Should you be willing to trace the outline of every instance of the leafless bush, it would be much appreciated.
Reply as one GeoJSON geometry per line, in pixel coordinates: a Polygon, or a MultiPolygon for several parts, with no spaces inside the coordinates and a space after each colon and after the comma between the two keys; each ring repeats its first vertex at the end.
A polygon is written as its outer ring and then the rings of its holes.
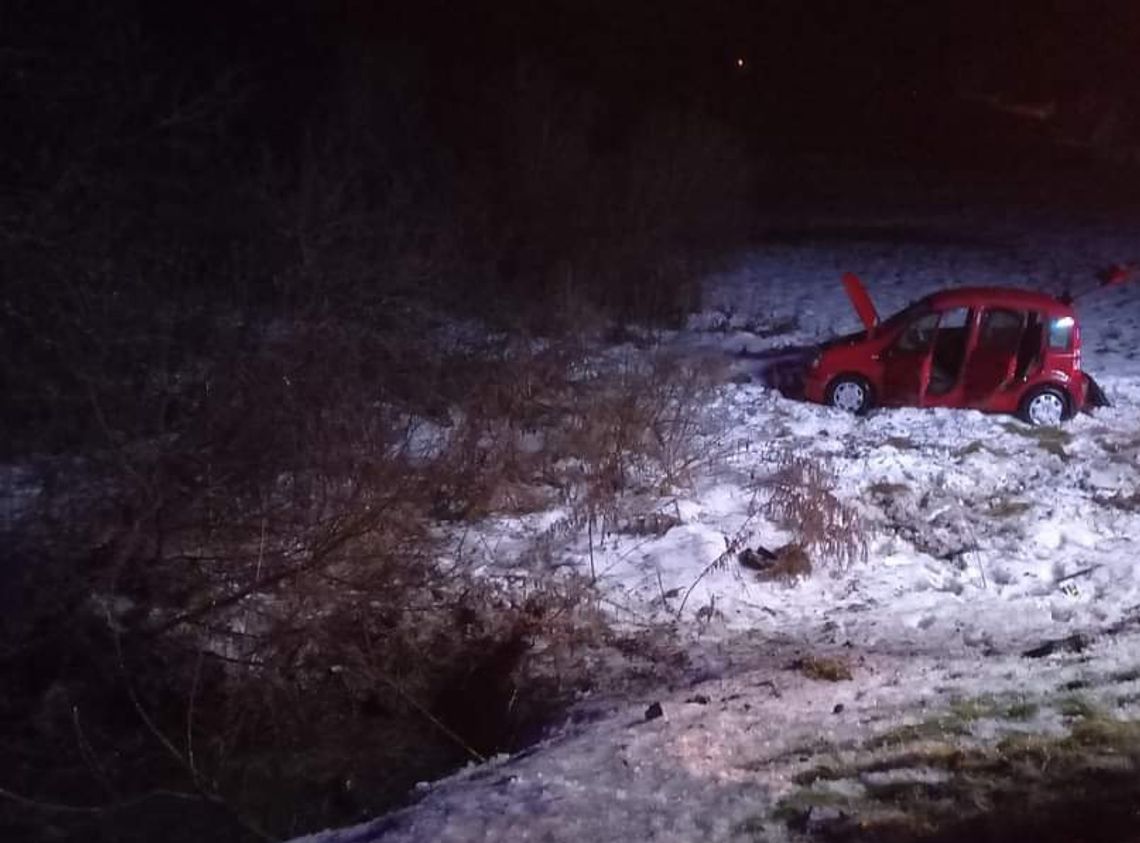
{"type": "Polygon", "coordinates": [[[665,492],[686,482],[698,464],[712,457],[713,447],[704,412],[705,400],[715,382],[712,370],[668,354],[628,356],[619,360],[584,360],[571,375],[561,399],[560,416],[549,437],[549,470],[564,484],[579,484],[587,497],[598,499],[632,491],[665,492]]]}
{"type": "Polygon", "coordinates": [[[867,560],[867,543],[858,514],[833,495],[835,481],[827,466],[817,458],[804,457],[793,454],[784,454],[774,474],[763,482],[770,495],[765,506],[765,514],[791,531],[802,549],[820,556],[821,560],[843,569],[856,562],[867,560]]]}
{"type": "Polygon", "coordinates": [[[2,784],[34,801],[57,801],[63,792],[89,811],[80,828],[111,824],[122,834],[152,835],[156,827],[107,801],[101,781],[135,801],[160,789],[212,807],[242,835],[254,827],[282,834],[374,813],[398,800],[411,782],[533,737],[553,706],[590,681],[589,656],[612,645],[585,576],[562,575],[499,583],[473,579],[464,568],[443,566],[434,526],[439,518],[470,520],[520,506],[520,489],[536,495],[530,506],[567,503],[572,513],[559,530],[605,529],[617,523],[623,494],[680,483],[708,452],[699,435],[708,374],[663,357],[611,368],[574,347],[516,342],[456,361],[440,357],[428,338],[398,346],[350,320],[317,319],[246,327],[239,360],[200,359],[177,377],[179,406],[159,433],[140,438],[141,423],[122,406],[101,414],[108,446],[61,470],[68,485],[44,488],[36,533],[23,537],[56,564],[36,566],[23,591],[30,609],[1,665],[12,675],[67,651],[87,667],[41,677],[5,700],[5,716],[28,727],[34,738],[19,747],[28,761],[2,784]],[[441,417],[439,446],[425,452],[414,446],[415,420],[431,411],[441,417]],[[73,711],[100,734],[77,738],[73,711]],[[58,758],[81,760],[79,772],[62,769],[58,758]],[[112,725],[100,712],[126,710],[112,725]],[[70,528],[47,538],[64,516],[70,528]]]}
{"type": "Polygon", "coordinates": [[[575,341],[607,320],[676,319],[696,303],[704,246],[732,229],[722,200],[746,195],[745,158],[729,134],[685,110],[656,113],[600,151],[590,141],[605,127],[595,102],[536,72],[536,87],[488,92],[509,119],[489,120],[480,101],[454,137],[481,126],[511,127],[506,136],[486,137],[490,160],[433,136],[391,79],[419,82],[407,68],[373,67],[363,48],[347,86],[310,114],[280,114],[272,132],[246,139],[259,86],[217,58],[189,70],[107,3],[61,30],[31,2],[13,5],[0,62],[0,82],[13,123],[23,128],[0,141],[11,183],[0,198],[0,272],[7,281],[0,322],[5,400],[0,408],[0,457],[25,465],[36,493],[4,527],[0,590],[0,752],[0,836],[137,839],[277,836],[354,819],[400,800],[409,784],[471,757],[524,741],[565,694],[591,679],[584,652],[614,645],[584,577],[568,575],[489,584],[439,560],[439,522],[471,522],[489,514],[565,504],[571,514],[555,531],[602,530],[629,517],[621,498],[681,486],[715,445],[701,430],[710,373],[678,359],[634,356],[618,365],[590,358],[575,341]],[[465,343],[442,330],[459,312],[510,325],[509,340],[465,343]],[[521,323],[561,339],[540,343],[514,329],[521,323]],[[464,719],[470,710],[492,713],[485,723],[464,719]]]}
{"type": "Polygon", "coordinates": [[[711,367],[664,354],[632,355],[618,361],[593,357],[571,343],[530,347],[516,343],[490,359],[468,364],[461,372],[466,385],[455,394],[462,412],[449,431],[443,466],[447,474],[437,492],[446,498],[440,512],[468,519],[526,504],[575,503],[598,510],[620,495],[637,491],[665,492],[688,481],[695,467],[715,456],[716,438],[709,434],[704,408],[717,376],[711,367]],[[544,488],[549,496],[544,500],[534,497],[544,488]]]}

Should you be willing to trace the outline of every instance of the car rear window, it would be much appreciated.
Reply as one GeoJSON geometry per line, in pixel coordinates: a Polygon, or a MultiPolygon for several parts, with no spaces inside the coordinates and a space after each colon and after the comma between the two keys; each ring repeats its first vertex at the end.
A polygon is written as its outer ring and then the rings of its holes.
{"type": "Polygon", "coordinates": [[[1071,343],[1074,323],[1074,319],[1069,316],[1051,318],[1048,327],[1048,347],[1053,350],[1069,350],[1071,343]]]}

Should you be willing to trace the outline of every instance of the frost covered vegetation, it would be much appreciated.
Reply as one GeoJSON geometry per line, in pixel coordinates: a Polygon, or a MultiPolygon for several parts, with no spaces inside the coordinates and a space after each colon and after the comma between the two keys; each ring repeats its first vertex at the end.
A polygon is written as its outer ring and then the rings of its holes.
{"type": "MultiPolygon", "coordinates": [[[[687,441],[702,386],[698,377],[678,396],[679,372],[665,361],[617,375],[568,377],[571,355],[482,350],[476,362],[457,360],[413,395],[457,416],[444,423],[424,420],[377,389],[376,363],[383,353],[339,323],[312,334],[296,331],[214,371],[203,403],[158,435],[113,441],[56,459],[42,457],[26,462],[27,497],[10,523],[4,705],[13,764],[3,788],[41,800],[108,805],[79,821],[82,834],[94,823],[146,837],[167,826],[175,806],[189,811],[188,833],[205,834],[214,822],[273,835],[382,810],[415,783],[459,763],[524,744],[574,692],[606,679],[588,663],[637,645],[612,634],[600,617],[588,578],[572,570],[509,580],[475,578],[463,559],[443,561],[462,525],[493,513],[523,513],[560,502],[566,530],[607,518],[621,498],[649,483],[677,482],[692,457],[687,441]]],[[[77,819],[45,807],[53,828],[77,819]]]]}
{"type": "Polygon", "coordinates": [[[553,569],[543,577],[475,577],[459,551],[466,526],[488,515],[562,507],[561,529],[601,526],[633,492],[681,484],[703,456],[695,437],[709,372],[664,354],[600,366],[586,340],[607,326],[676,324],[697,302],[696,274],[711,249],[730,237],[749,171],[736,140],[697,110],[649,100],[618,120],[582,79],[573,84],[540,62],[474,53],[480,81],[439,78],[430,61],[320,3],[293,4],[286,12],[166,3],[153,20],[126,2],[76,8],[63,28],[51,8],[20,2],[4,6],[0,75],[6,114],[0,222],[5,287],[0,336],[5,395],[0,416],[5,485],[0,588],[0,835],[8,839],[271,839],[372,815],[402,800],[412,783],[525,742],[578,690],[608,681],[598,665],[622,651],[626,664],[649,664],[653,648],[606,626],[586,572],[553,569]],[[366,33],[330,52],[315,34],[327,27],[366,33]]]}

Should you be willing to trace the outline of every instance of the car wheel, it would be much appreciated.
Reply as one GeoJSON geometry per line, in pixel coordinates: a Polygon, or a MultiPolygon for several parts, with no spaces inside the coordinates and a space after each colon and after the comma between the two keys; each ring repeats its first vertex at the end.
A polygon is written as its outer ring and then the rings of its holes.
{"type": "Polygon", "coordinates": [[[1060,388],[1047,386],[1033,390],[1023,399],[1019,413],[1022,419],[1031,425],[1040,426],[1057,426],[1070,417],[1070,402],[1068,397],[1060,388]]]}
{"type": "Polygon", "coordinates": [[[871,387],[867,380],[861,377],[852,375],[841,375],[832,381],[827,390],[827,404],[850,413],[857,415],[865,414],[873,405],[873,396],[871,387]]]}

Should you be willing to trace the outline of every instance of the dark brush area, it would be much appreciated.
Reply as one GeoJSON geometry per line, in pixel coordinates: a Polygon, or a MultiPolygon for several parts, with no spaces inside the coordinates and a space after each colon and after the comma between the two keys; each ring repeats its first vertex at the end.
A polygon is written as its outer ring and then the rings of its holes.
{"type": "Polygon", "coordinates": [[[753,168],[737,135],[682,92],[634,99],[637,83],[612,96],[579,81],[596,71],[576,46],[593,16],[567,8],[534,18],[524,7],[310,3],[9,3],[0,12],[0,92],[6,124],[0,139],[0,269],[4,282],[0,343],[5,399],[0,410],[0,456],[6,463],[0,587],[0,836],[13,840],[271,840],[372,816],[406,800],[414,783],[535,739],[578,690],[604,682],[586,668],[587,654],[635,646],[610,633],[590,600],[588,584],[567,576],[515,589],[476,579],[444,560],[437,527],[559,502],[585,482],[570,528],[602,516],[638,466],[684,453],[660,408],[687,388],[682,366],[670,364],[584,379],[582,337],[628,321],[676,324],[697,302],[696,272],[737,236],[753,168]],[[516,431],[539,423],[560,438],[543,454],[520,450],[516,431]],[[416,436],[432,424],[449,430],[446,447],[422,453],[416,436]],[[557,461],[568,451],[583,461],[585,476],[560,477],[557,461]],[[492,335],[464,338],[458,328],[473,319],[492,335]],[[658,454],[645,452],[641,432],[656,425],[658,454]],[[556,49],[534,40],[559,33],[556,49]]]}

